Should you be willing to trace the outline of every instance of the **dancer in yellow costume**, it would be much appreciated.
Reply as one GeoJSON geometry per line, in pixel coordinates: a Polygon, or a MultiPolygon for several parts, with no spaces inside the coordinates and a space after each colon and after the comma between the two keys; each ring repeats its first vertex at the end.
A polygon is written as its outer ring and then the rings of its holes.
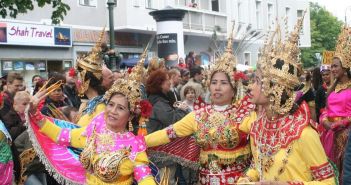
{"type": "Polygon", "coordinates": [[[30,120],[29,127],[30,136],[34,144],[33,144],[38,154],[48,169],[59,182],[63,182],[67,184],[97,184],[106,185],[110,184],[121,185],[128,185],[132,184],[134,179],[138,184],[145,185],[155,185],[156,183],[149,167],[149,162],[146,153],[146,145],[143,136],[136,136],[131,132],[128,131],[128,123],[133,117],[141,100],[140,88],[140,81],[135,81],[138,77],[139,66],[143,67],[145,56],[145,52],[137,67],[128,79],[120,79],[116,81],[109,91],[107,91],[104,97],[107,101],[105,111],[97,115],[87,127],[70,129],[68,128],[62,128],[53,123],[57,120],[43,116],[37,109],[38,102],[47,96],[48,92],[52,90],[52,87],[39,92],[32,98],[28,116],[30,120]],[[66,150],[67,146],[83,149],[78,159],[66,150]]]}
{"type": "Polygon", "coordinates": [[[282,41],[279,26],[262,52],[263,54],[259,61],[259,66],[250,92],[253,102],[262,107],[262,111],[258,114],[258,119],[252,125],[250,132],[250,140],[253,157],[253,161],[250,169],[246,172],[246,176],[240,179],[238,183],[245,184],[252,182],[260,182],[257,184],[288,185],[318,185],[316,184],[334,185],[336,181],[332,165],[328,161],[316,131],[310,125],[312,122],[308,106],[306,102],[300,102],[301,95],[294,91],[294,87],[300,84],[299,77],[301,73],[299,58],[300,51],[298,45],[299,36],[303,22],[303,18],[298,20],[298,23],[295,28],[286,41],[282,41]]]}
{"type": "MultiPolygon", "coordinates": [[[[232,52],[233,38],[231,34],[228,40],[227,48],[224,53],[211,68],[211,71],[208,77],[208,85],[211,95],[211,104],[202,107],[186,116],[181,120],[163,130],[158,131],[146,136],[146,142],[149,147],[162,145],[170,142],[174,139],[180,137],[193,135],[200,149],[200,155],[198,161],[200,163],[199,174],[199,180],[200,184],[214,184],[219,185],[230,184],[234,184],[238,178],[244,171],[248,167],[251,155],[247,134],[238,128],[243,125],[248,128],[250,123],[256,119],[256,115],[254,111],[254,106],[249,100],[247,96],[240,99],[236,96],[238,91],[238,84],[234,79],[234,71],[236,63],[236,59],[232,52]]],[[[188,148],[183,152],[189,155],[196,149],[192,148],[188,148]]],[[[177,152],[186,149],[177,148],[177,152]]],[[[172,150],[171,143],[169,149],[172,150]]]]}
{"type": "Polygon", "coordinates": [[[80,97],[85,97],[89,100],[86,102],[81,104],[80,111],[77,122],[77,125],[82,126],[87,126],[95,116],[104,111],[105,107],[105,103],[103,97],[104,92],[107,91],[101,86],[103,78],[102,74],[103,66],[102,68],[103,62],[101,55],[101,44],[105,34],[105,28],[101,33],[98,41],[96,45],[92,50],[87,56],[79,57],[76,61],[75,71],[76,71],[78,77],[78,81],[77,85],[78,93],[80,97]]]}

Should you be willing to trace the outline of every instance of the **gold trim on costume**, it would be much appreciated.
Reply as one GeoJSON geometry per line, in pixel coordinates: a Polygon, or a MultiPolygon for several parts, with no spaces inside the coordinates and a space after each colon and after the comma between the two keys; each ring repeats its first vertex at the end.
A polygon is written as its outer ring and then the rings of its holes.
{"type": "Polygon", "coordinates": [[[223,54],[215,61],[214,65],[210,67],[210,70],[208,74],[207,80],[208,82],[207,81],[208,86],[210,84],[211,76],[216,72],[223,72],[229,76],[230,80],[231,83],[233,87],[236,87],[236,85],[234,77],[234,67],[235,69],[237,63],[236,58],[233,53],[233,33],[235,24],[233,24],[232,27],[230,34],[228,39],[226,48],[223,54]]]}
{"type": "Polygon", "coordinates": [[[90,79],[86,79],[86,72],[88,71],[92,73],[97,79],[101,79],[102,77],[102,68],[103,60],[101,54],[102,56],[102,51],[101,46],[103,38],[105,34],[105,26],[100,34],[99,39],[95,45],[92,49],[92,51],[86,56],[81,57],[77,58],[75,67],[78,72],[78,77],[82,84],[81,85],[78,89],[79,96],[83,96],[85,92],[88,88],[89,87],[90,79]],[[79,67],[83,69],[80,71],[78,70],[79,67]]]}
{"type": "Polygon", "coordinates": [[[136,66],[135,66],[132,71],[130,75],[129,73],[128,79],[118,79],[112,86],[105,94],[104,99],[109,100],[114,93],[120,93],[127,97],[128,101],[130,105],[130,111],[134,111],[137,105],[141,100],[141,96],[140,87],[144,72],[144,64],[146,56],[147,51],[147,47],[146,47],[142,55],[140,60],[136,66]]]}
{"type": "Polygon", "coordinates": [[[292,108],[296,98],[296,94],[294,89],[299,83],[299,77],[302,73],[301,65],[299,57],[300,52],[299,45],[299,39],[300,33],[303,25],[304,15],[302,18],[298,19],[297,23],[294,28],[294,29],[290,34],[287,40],[283,41],[282,39],[280,27],[278,23],[276,29],[265,44],[263,50],[262,56],[259,60],[259,68],[262,74],[262,83],[263,93],[270,98],[271,107],[274,112],[280,114],[284,114],[290,111],[292,108]],[[284,92],[289,97],[286,101],[282,103],[281,100],[284,92]]]}
{"type": "Polygon", "coordinates": [[[341,30],[341,32],[338,37],[335,54],[334,56],[339,58],[341,60],[342,66],[342,67],[346,68],[350,68],[351,66],[351,57],[350,53],[351,47],[351,28],[349,27],[344,26],[341,30]]]}

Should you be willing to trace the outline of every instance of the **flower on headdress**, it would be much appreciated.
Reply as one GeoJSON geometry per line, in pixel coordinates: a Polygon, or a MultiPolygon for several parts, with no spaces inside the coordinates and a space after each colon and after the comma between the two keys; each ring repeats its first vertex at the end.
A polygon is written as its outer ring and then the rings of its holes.
{"type": "Polygon", "coordinates": [[[149,101],[145,100],[142,100],[139,105],[140,105],[141,111],[141,116],[145,118],[149,118],[151,116],[152,110],[152,105],[149,101]]]}
{"type": "Polygon", "coordinates": [[[146,100],[142,100],[139,104],[141,112],[141,116],[139,120],[139,124],[138,135],[141,136],[145,136],[147,135],[146,124],[149,120],[147,119],[151,116],[152,110],[152,106],[150,102],[146,100]]]}
{"type": "Polygon", "coordinates": [[[127,71],[129,75],[132,71],[132,68],[128,68],[128,71],[127,71]]]}
{"type": "Polygon", "coordinates": [[[75,77],[76,76],[76,72],[74,68],[70,68],[69,71],[69,76],[71,77],[75,77]]]}
{"type": "Polygon", "coordinates": [[[234,74],[234,78],[236,82],[237,81],[241,79],[242,80],[248,80],[248,77],[242,72],[237,72],[234,74]]]}

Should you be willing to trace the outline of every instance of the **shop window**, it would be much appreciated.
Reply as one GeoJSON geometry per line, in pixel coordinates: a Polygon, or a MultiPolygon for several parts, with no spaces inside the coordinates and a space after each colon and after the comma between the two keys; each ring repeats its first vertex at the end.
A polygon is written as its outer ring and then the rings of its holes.
{"type": "Polygon", "coordinates": [[[251,63],[251,54],[249,53],[244,53],[244,65],[250,65],[251,63]]]}
{"type": "Polygon", "coordinates": [[[211,3],[212,11],[216,11],[219,12],[219,1],[217,0],[211,0],[211,3]]]}
{"type": "Polygon", "coordinates": [[[243,9],[242,11],[243,7],[243,3],[240,1],[239,0],[237,5],[238,7],[238,18],[239,22],[243,22],[243,9]]]}
{"type": "Polygon", "coordinates": [[[256,28],[258,29],[262,29],[262,20],[261,11],[262,13],[261,8],[261,1],[256,1],[256,25],[257,23],[256,28]]]}
{"type": "MultiPolygon", "coordinates": [[[[297,17],[298,19],[303,17],[304,12],[302,11],[304,10],[297,10],[297,17]]],[[[304,29],[303,28],[305,27],[302,26],[300,34],[303,34],[304,33],[304,29]]]]}
{"type": "Polygon", "coordinates": [[[97,7],[97,0],[79,0],[79,4],[83,6],[86,6],[97,7]]]}
{"type": "MultiPolygon", "coordinates": [[[[153,1],[154,1],[156,0],[145,0],[145,8],[151,9],[154,8],[153,1]]],[[[156,2],[154,2],[154,3],[155,3],[156,2]]]]}
{"type": "Polygon", "coordinates": [[[286,23],[289,29],[290,27],[290,23],[289,19],[291,19],[290,13],[290,9],[291,8],[287,7],[285,9],[286,23]]]}
{"type": "Polygon", "coordinates": [[[72,67],[72,61],[64,61],[64,69],[67,69],[72,67]]]}
{"type": "Polygon", "coordinates": [[[268,25],[268,29],[272,30],[274,26],[274,15],[273,4],[269,3],[268,3],[267,7],[268,11],[267,10],[268,25]]]}
{"type": "Polygon", "coordinates": [[[133,0],[133,6],[135,7],[139,7],[140,5],[140,0],[133,0]]]}
{"type": "MultiPolygon", "coordinates": [[[[117,7],[118,3],[118,1],[116,0],[114,0],[115,5],[113,6],[116,7],[117,7]]],[[[108,3],[107,5],[108,0],[104,0],[107,1],[105,3],[106,7],[108,7],[108,3]]]]}

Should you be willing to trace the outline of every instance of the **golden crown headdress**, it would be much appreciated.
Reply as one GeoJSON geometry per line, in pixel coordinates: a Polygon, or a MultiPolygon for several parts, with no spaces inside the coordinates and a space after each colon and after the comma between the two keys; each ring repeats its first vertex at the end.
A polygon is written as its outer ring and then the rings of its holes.
{"type": "Polygon", "coordinates": [[[211,66],[210,70],[209,70],[207,79],[209,84],[211,77],[215,72],[222,72],[226,73],[229,77],[232,85],[233,87],[237,86],[235,85],[234,72],[234,67],[235,69],[237,63],[236,58],[233,53],[233,37],[234,25],[233,23],[232,28],[228,39],[226,48],[224,52],[215,62],[213,66],[211,66]]]}
{"type": "Polygon", "coordinates": [[[335,56],[336,57],[337,57],[341,60],[342,66],[342,67],[347,68],[351,68],[351,52],[350,54],[351,48],[351,28],[349,27],[344,26],[341,30],[341,32],[339,35],[336,47],[335,56]]]}
{"type": "Polygon", "coordinates": [[[282,42],[280,27],[278,23],[275,31],[270,37],[269,41],[265,45],[262,51],[263,52],[259,60],[259,68],[262,74],[262,85],[263,91],[265,95],[270,97],[270,99],[273,111],[279,114],[284,114],[290,111],[295,101],[296,95],[294,88],[301,83],[299,81],[299,77],[301,74],[301,65],[299,57],[300,51],[298,45],[300,32],[303,26],[303,22],[304,16],[298,19],[293,31],[289,35],[288,39],[282,42]],[[281,98],[284,94],[289,98],[283,102],[281,98]]]}
{"type": "Polygon", "coordinates": [[[144,75],[143,75],[145,71],[145,67],[144,67],[147,54],[149,44],[149,42],[140,57],[140,59],[136,65],[131,69],[131,73],[128,76],[129,79],[141,82],[144,75]]]}
{"type": "Polygon", "coordinates": [[[82,83],[78,88],[78,92],[80,96],[83,96],[85,92],[88,88],[89,87],[90,79],[86,79],[86,73],[89,72],[93,73],[93,74],[97,79],[101,79],[102,77],[102,64],[103,64],[101,44],[105,34],[105,27],[104,27],[100,34],[99,38],[97,42],[88,55],[77,58],[75,68],[78,73],[78,77],[81,83],[82,83]],[[81,70],[78,69],[81,68],[81,70]]]}
{"type": "Polygon", "coordinates": [[[115,81],[111,88],[105,93],[104,98],[107,100],[109,100],[113,94],[118,93],[122,94],[127,97],[130,107],[130,111],[135,111],[138,104],[141,100],[141,96],[140,87],[142,78],[144,71],[144,64],[147,52],[147,46],[141,56],[141,58],[138,63],[133,69],[129,75],[127,79],[119,79],[115,81]]]}

